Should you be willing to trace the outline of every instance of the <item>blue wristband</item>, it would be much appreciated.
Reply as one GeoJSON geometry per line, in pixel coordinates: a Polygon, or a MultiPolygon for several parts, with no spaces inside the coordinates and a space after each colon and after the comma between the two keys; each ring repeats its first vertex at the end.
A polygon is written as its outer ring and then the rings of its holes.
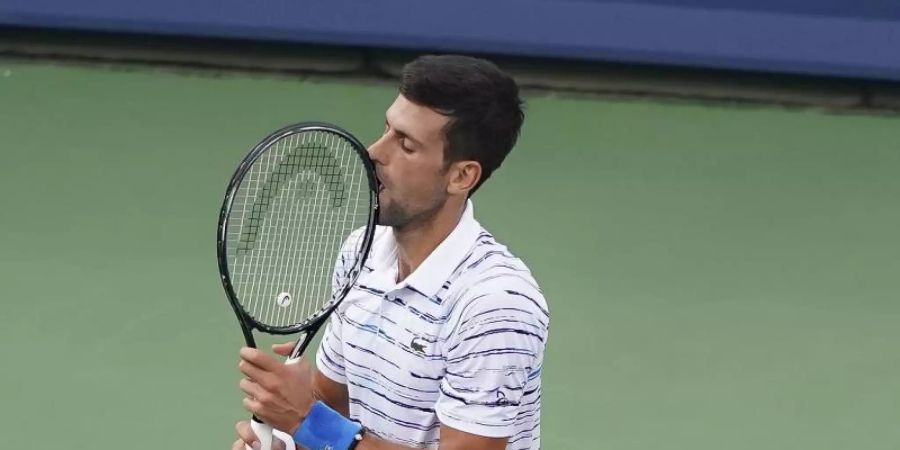
{"type": "Polygon", "coordinates": [[[300,427],[293,436],[294,441],[307,450],[352,450],[362,438],[363,427],[359,423],[349,420],[320,401],[317,401],[310,410],[300,427]]]}

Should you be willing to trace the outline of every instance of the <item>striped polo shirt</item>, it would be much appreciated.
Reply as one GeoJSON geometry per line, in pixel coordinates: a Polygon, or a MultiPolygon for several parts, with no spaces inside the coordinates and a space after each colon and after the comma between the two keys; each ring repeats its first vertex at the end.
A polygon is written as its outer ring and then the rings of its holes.
{"type": "MultiPolygon", "coordinates": [[[[330,319],[317,352],[317,369],[329,378],[348,387],[351,419],[358,421],[373,435],[411,447],[437,449],[441,424],[472,434],[491,437],[508,437],[507,449],[536,449],[540,448],[541,369],[548,333],[549,315],[547,305],[528,268],[474,219],[472,202],[468,202],[463,216],[453,231],[410,276],[397,283],[398,264],[396,242],[391,227],[377,227],[369,258],[350,292],[330,319]]],[[[335,272],[337,282],[348,269],[338,262],[335,272]]]]}

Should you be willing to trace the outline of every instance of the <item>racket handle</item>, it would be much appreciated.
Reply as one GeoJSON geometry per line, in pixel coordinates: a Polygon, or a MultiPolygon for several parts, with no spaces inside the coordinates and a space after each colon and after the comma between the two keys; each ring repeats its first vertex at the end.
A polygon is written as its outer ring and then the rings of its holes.
{"type": "MultiPolygon", "coordinates": [[[[273,428],[266,424],[258,421],[254,418],[251,422],[251,428],[257,437],[257,439],[260,443],[260,450],[272,450],[273,428]]],[[[245,450],[253,450],[252,447],[245,445],[245,450]]]]}
{"type": "Polygon", "coordinates": [[[274,429],[274,437],[281,441],[284,445],[284,450],[297,450],[298,448],[295,443],[292,436],[277,429],[274,429]]]}

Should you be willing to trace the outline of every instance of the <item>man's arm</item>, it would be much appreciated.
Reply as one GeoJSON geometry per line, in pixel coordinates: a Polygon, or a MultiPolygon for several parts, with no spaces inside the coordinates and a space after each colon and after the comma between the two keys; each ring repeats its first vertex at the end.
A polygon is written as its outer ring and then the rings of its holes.
{"type": "MultiPolygon", "coordinates": [[[[295,433],[315,400],[320,400],[345,417],[349,416],[349,395],[346,385],[335,382],[317,370],[304,359],[296,364],[285,366],[270,356],[255,349],[242,349],[241,372],[248,377],[242,380],[241,387],[248,396],[244,401],[245,407],[262,419],[280,429],[291,434],[295,433]],[[266,385],[271,389],[266,389],[261,386],[266,385]],[[244,388],[251,383],[253,387],[244,388]]],[[[505,449],[508,438],[490,438],[467,433],[442,424],[440,429],[441,437],[440,450],[465,450],[469,449],[498,450],[505,449]]],[[[356,450],[406,450],[412,448],[377,438],[372,434],[366,434],[356,450]]],[[[233,449],[243,450],[243,444],[252,445],[257,439],[247,422],[240,422],[236,428],[240,439],[234,444],[233,449]]],[[[294,343],[286,343],[272,347],[277,354],[288,355],[294,343]]]]}
{"type": "Polygon", "coordinates": [[[322,401],[331,408],[346,417],[349,417],[349,394],[346,385],[335,382],[313,367],[313,395],[315,399],[322,401]]]}
{"type": "MultiPolygon", "coordinates": [[[[440,429],[441,438],[439,450],[469,450],[473,449],[486,450],[502,450],[506,448],[508,438],[490,438],[467,433],[442,425],[440,429]]],[[[383,440],[369,434],[357,445],[356,450],[414,450],[413,448],[383,440]]],[[[246,445],[252,446],[256,438],[247,421],[238,423],[236,429],[240,439],[234,443],[232,450],[244,450],[246,445]]],[[[276,439],[272,444],[280,446],[280,442],[276,439]]]]}

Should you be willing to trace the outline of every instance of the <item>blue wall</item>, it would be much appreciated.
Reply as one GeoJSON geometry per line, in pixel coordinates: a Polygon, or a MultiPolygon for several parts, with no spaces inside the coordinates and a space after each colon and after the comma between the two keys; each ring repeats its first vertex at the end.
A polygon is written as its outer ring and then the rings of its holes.
{"type": "MultiPolygon", "coordinates": [[[[735,10],[816,16],[826,16],[838,18],[866,18],[878,20],[900,20],[900,2],[893,0],[726,0],[623,0],[619,3],[655,5],[677,7],[700,8],[718,10],[735,10]]],[[[585,0],[600,3],[613,3],[606,0],[585,0]]]]}
{"type": "Polygon", "coordinates": [[[223,37],[424,50],[474,52],[640,63],[674,64],[684,66],[867,78],[900,81],[900,2],[865,0],[728,0],[727,5],[713,0],[630,0],[614,3],[596,0],[456,0],[440,2],[425,0],[163,0],[132,2],[117,0],[0,0],[0,25],[10,25],[216,37],[223,37]]]}

